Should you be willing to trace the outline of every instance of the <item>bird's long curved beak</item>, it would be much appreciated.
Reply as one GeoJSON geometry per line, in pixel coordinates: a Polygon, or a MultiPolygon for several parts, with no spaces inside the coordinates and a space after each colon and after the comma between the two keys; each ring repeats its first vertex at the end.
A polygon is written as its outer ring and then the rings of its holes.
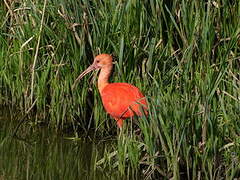
{"type": "Polygon", "coordinates": [[[94,64],[91,65],[84,71],[80,74],[74,82],[74,84],[72,86],[72,91],[76,86],[78,81],[81,79],[87,74],[92,71],[96,69],[98,69],[98,67],[94,64]]]}

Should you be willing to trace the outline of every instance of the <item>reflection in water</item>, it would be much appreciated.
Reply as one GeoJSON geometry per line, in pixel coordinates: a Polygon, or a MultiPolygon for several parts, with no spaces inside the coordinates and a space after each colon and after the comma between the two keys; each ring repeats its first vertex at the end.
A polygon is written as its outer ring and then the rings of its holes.
{"type": "Polygon", "coordinates": [[[10,115],[8,110],[0,106],[0,179],[117,179],[115,174],[96,169],[95,162],[103,156],[104,149],[114,144],[112,143],[95,143],[86,138],[76,141],[68,140],[64,138],[70,135],[60,135],[45,128],[36,127],[34,128],[26,122],[20,127],[17,133],[17,137],[12,137],[15,127],[19,124],[9,118],[10,115]]]}

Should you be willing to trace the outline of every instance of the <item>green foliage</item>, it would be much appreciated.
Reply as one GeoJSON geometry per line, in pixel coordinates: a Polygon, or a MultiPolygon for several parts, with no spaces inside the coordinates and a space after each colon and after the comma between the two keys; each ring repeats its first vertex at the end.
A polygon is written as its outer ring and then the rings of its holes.
{"type": "Polygon", "coordinates": [[[239,177],[240,171],[239,149],[240,123],[239,119],[240,109],[240,60],[240,28],[239,24],[240,10],[240,2],[224,0],[208,1],[190,1],[186,0],[176,1],[155,0],[145,1],[136,0],[118,1],[77,1],[71,0],[65,1],[49,0],[32,2],[28,0],[22,0],[18,2],[12,2],[7,5],[5,1],[0,3],[0,82],[1,92],[0,103],[15,105],[25,112],[31,110],[32,115],[46,123],[53,128],[60,129],[71,126],[74,130],[81,129],[86,133],[92,128],[98,136],[105,136],[115,129],[115,122],[108,117],[104,111],[95,83],[96,79],[90,80],[89,76],[84,78],[78,85],[77,89],[72,92],[71,87],[76,76],[92,62],[94,56],[100,53],[113,53],[118,58],[112,78],[113,82],[127,82],[135,85],[143,91],[149,101],[149,115],[138,120],[133,127],[131,120],[125,120],[125,130],[119,134],[118,144],[112,152],[106,151],[106,157],[99,162],[99,166],[108,165],[110,169],[118,169],[122,176],[126,172],[136,173],[140,170],[146,178],[180,178],[195,179],[199,178],[208,179],[218,179],[222,178],[231,179],[239,177]],[[140,129],[140,135],[135,135],[135,126],[140,129]]]}

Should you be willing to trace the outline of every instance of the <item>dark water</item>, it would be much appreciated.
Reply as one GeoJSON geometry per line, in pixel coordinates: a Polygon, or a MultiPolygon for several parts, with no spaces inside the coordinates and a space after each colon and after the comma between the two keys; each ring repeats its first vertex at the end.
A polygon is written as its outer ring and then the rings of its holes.
{"type": "Polygon", "coordinates": [[[37,127],[33,128],[33,126],[29,124],[31,122],[24,122],[18,130],[17,133],[17,137],[12,137],[13,133],[19,122],[14,121],[8,109],[0,106],[0,180],[11,179],[58,179],[56,180],[65,179],[69,180],[72,179],[117,179],[116,174],[108,172],[102,168],[97,167],[95,162],[103,156],[104,149],[112,145],[112,142],[107,142],[93,141],[88,138],[79,138],[79,140],[71,140],[67,139],[72,135],[60,135],[55,132],[50,131],[47,127],[37,127]]]}

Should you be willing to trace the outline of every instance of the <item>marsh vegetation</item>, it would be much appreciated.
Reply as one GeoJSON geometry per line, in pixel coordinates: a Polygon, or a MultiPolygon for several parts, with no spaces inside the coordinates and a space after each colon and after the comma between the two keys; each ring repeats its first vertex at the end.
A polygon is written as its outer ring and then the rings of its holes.
{"type": "Polygon", "coordinates": [[[91,131],[99,140],[111,136],[116,138],[115,145],[105,149],[102,157],[97,160],[94,166],[110,172],[117,172],[119,177],[143,177],[147,179],[181,179],[231,179],[240,177],[240,24],[240,1],[235,0],[197,1],[183,0],[179,1],[151,0],[147,1],[131,0],[98,1],[54,0],[35,1],[25,0],[13,1],[5,0],[0,2],[0,104],[15,107],[18,113],[17,120],[30,119],[27,124],[24,120],[20,128],[27,126],[36,127],[43,125],[58,132],[65,131],[73,132],[73,137],[87,136],[91,131]],[[116,58],[116,62],[111,82],[127,82],[139,87],[146,96],[149,104],[149,116],[125,121],[123,131],[119,132],[114,121],[104,111],[96,85],[96,75],[86,77],[80,82],[75,90],[71,91],[71,86],[78,75],[90,64],[95,56],[101,53],[113,53],[116,58]]]}

